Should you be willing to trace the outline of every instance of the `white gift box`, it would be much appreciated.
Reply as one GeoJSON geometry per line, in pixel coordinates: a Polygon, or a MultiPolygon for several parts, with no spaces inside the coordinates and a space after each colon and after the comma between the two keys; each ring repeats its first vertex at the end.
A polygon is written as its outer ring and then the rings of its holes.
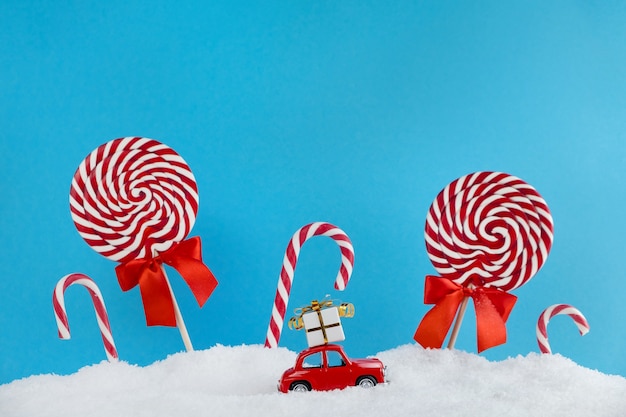
{"type": "Polygon", "coordinates": [[[315,311],[309,312],[302,315],[302,319],[305,327],[308,346],[311,347],[333,342],[341,341],[345,340],[345,336],[341,324],[338,308],[336,306],[315,311]]]}

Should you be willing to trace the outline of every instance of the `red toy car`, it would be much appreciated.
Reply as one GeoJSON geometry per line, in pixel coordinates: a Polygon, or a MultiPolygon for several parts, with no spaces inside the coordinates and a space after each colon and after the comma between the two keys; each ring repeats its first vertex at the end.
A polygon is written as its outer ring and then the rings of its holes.
{"type": "Polygon", "coordinates": [[[278,390],[285,393],[292,391],[298,392],[314,390],[324,391],[328,390],[341,389],[351,386],[372,387],[385,381],[385,367],[379,359],[349,359],[340,345],[332,344],[326,344],[305,349],[298,356],[294,366],[285,371],[279,381],[278,390]]]}

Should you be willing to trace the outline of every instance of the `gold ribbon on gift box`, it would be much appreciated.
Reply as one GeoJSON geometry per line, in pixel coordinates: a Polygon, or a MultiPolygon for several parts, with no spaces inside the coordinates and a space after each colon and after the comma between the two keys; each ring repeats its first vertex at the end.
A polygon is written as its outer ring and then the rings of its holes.
{"type": "MultiPolygon", "coordinates": [[[[321,317],[321,310],[325,308],[333,307],[333,300],[326,299],[319,302],[316,300],[312,300],[311,305],[295,309],[294,312],[295,316],[290,318],[288,322],[288,327],[293,330],[300,330],[304,328],[304,323],[302,317],[305,314],[311,312],[317,312],[319,318],[322,325],[321,331],[324,331],[323,321],[321,317]]],[[[337,306],[338,312],[340,317],[351,318],[354,316],[355,308],[352,303],[341,303],[337,306]]],[[[320,330],[319,328],[310,330],[320,330]]]]}

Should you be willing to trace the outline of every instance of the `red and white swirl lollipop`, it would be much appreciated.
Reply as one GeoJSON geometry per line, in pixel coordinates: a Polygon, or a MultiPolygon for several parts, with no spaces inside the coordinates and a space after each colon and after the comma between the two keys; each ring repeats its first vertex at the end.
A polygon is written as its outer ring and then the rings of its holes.
{"type": "Polygon", "coordinates": [[[435,268],[443,278],[447,278],[458,284],[466,286],[471,283],[487,287],[495,287],[508,292],[530,281],[546,260],[553,241],[553,222],[547,204],[534,188],[517,177],[497,172],[476,172],[453,181],[441,191],[430,207],[426,220],[425,235],[427,253],[435,268]]]}
{"type": "Polygon", "coordinates": [[[474,300],[477,319],[477,335],[479,352],[507,341],[505,323],[517,298],[508,292],[528,282],[544,264],[553,242],[553,222],[546,202],[533,187],[516,177],[501,172],[477,172],[454,180],[442,190],[433,202],[427,215],[425,227],[426,252],[441,277],[426,276],[425,303],[435,305],[422,320],[413,338],[425,347],[440,347],[458,310],[458,316],[447,347],[453,347],[460,324],[469,298],[474,300]]]}
{"type": "Polygon", "coordinates": [[[195,179],[188,165],[174,150],[156,140],[138,137],[126,137],[113,140],[97,148],[80,164],[73,178],[70,193],[70,205],[71,215],[80,235],[95,250],[109,259],[120,262],[152,256],[153,251],[163,252],[187,236],[194,224],[198,209],[198,192],[195,179]]]}
{"type": "Polygon", "coordinates": [[[188,284],[201,307],[218,284],[212,273],[202,262],[200,239],[196,237],[184,241],[194,224],[198,209],[198,191],[194,176],[185,161],[171,148],[155,140],[141,137],[126,137],[113,140],[100,146],[83,160],[75,173],[70,190],[70,209],[72,218],[80,235],[97,252],[110,259],[121,263],[115,270],[124,292],[139,284],[148,325],[178,326],[188,351],[193,350],[162,263],[173,266],[188,284]]]}

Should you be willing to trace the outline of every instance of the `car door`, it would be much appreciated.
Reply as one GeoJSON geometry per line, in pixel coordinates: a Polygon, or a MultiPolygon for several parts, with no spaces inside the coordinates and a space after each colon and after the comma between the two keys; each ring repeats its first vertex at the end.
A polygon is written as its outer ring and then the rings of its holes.
{"type": "Polygon", "coordinates": [[[325,382],[325,375],[324,360],[321,352],[318,351],[305,356],[302,360],[301,364],[302,374],[305,380],[309,382],[313,389],[324,389],[325,382]]]}
{"type": "Polygon", "coordinates": [[[346,359],[339,351],[330,349],[325,352],[325,368],[326,376],[325,380],[329,387],[328,389],[341,389],[354,384],[348,364],[346,359]]]}

